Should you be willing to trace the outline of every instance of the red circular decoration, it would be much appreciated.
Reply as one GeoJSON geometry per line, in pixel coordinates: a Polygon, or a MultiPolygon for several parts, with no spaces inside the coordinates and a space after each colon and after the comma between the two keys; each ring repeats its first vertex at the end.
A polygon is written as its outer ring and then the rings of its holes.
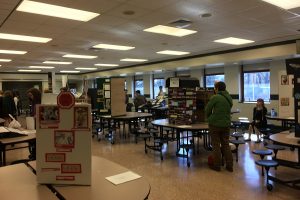
{"type": "Polygon", "coordinates": [[[57,97],[57,103],[60,108],[63,108],[68,109],[72,107],[75,103],[75,99],[74,95],[70,92],[60,92],[60,93],[57,97]]]}

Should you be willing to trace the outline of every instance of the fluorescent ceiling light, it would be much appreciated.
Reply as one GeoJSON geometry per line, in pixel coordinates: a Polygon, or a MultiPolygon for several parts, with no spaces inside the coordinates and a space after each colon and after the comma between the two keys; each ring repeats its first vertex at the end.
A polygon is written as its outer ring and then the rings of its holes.
{"type": "Polygon", "coordinates": [[[59,72],[64,73],[79,73],[81,71],[77,71],[73,70],[75,71],[69,70],[63,70],[59,72]]]}
{"type": "Polygon", "coordinates": [[[185,36],[196,33],[197,31],[185,29],[172,27],[162,25],[158,25],[147,29],[144,29],[144,31],[149,32],[163,34],[174,36],[180,37],[185,36]]]}
{"type": "Polygon", "coordinates": [[[154,70],[154,72],[162,72],[164,70],[154,70]]]}
{"type": "Polygon", "coordinates": [[[136,47],[128,46],[113,45],[109,44],[99,44],[92,47],[95,48],[105,49],[120,50],[130,50],[135,48],[136,47]]]}
{"type": "Polygon", "coordinates": [[[17,11],[27,12],[30,13],[44,15],[74,20],[80,21],[84,21],[85,22],[90,20],[100,15],[100,14],[92,12],[85,11],[77,9],[75,9],[59,6],[43,3],[32,1],[24,0],[17,9],[17,11]]]}
{"type": "Polygon", "coordinates": [[[28,51],[23,51],[9,50],[0,50],[0,53],[3,54],[26,54],[27,52],[28,51]]]}
{"type": "Polygon", "coordinates": [[[19,35],[14,34],[0,33],[0,39],[13,40],[21,41],[32,42],[42,43],[46,43],[52,40],[52,38],[37,37],[33,36],[19,35]]]}
{"type": "Polygon", "coordinates": [[[0,62],[11,62],[13,60],[9,59],[0,59],[0,62]]]}
{"type": "Polygon", "coordinates": [[[97,58],[97,56],[85,55],[81,55],[71,54],[67,54],[62,57],[71,58],[77,58],[88,59],[92,59],[97,58]]]}
{"type": "Polygon", "coordinates": [[[134,74],[138,75],[142,75],[144,73],[142,72],[137,72],[134,74]]]}
{"type": "Polygon", "coordinates": [[[42,63],[47,64],[54,64],[67,65],[72,64],[72,62],[68,62],[56,61],[45,61],[42,63]]]}
{"type": "Polygon", "coordinates": [[[51,66],[29,66],[29,68],[38,69],[52,69],[56,67],[51,66]]]}
{"type": "Polygon", "coordinates": [[[96,70],[98,68],[91,68],[85,67],[87,68],[83,67],[78,67],[74,69],[79,70],[96,70]]]}
{"type": "Polygon", "coordinates": [[[130,58],[126,58],[124,59],[119,60],[121,61],[134,62],[144,62],[149,60],[146,59],[134,59],[130,58]]]}
{"type": "Polygon", "coordinates": [[[214,41],[214,42],[221,43],[236,45],[240,45],[245,44],[252,43],[255,41],[249,40],[238,38],[233,37],[229,37],[227,38],[219,39],[214,41]]]}
{"type": "Polygon", "coordinates": [[[224,66],[225,63],[213,63],[209,64],[206,64],[207,67],[211,67],[224,66]]]}
{"type": "Polygon", "coordinates": [[[271,4],[281,8],[286,9],[286,10],[295,8],[300,7],[300,0],[261,0],[263,1],[271,4]]]}
{"type": "Polygon", "coordinates": [[[22,72],[40,72],[42,70],[36,70],[24,69],[20,69],[17,71],[22,72]]]}
{"type": "Polygon", "coordinates": [[[160,51],[155,53],[159,54],[174,55],[183,55],[190,54],[190,52],[179,51],[165,50],[164,51],[160,51]]]}
{"type": "Polygon", "coordinates": [[[127,74],[125,72],[124,74],[120,74],[120,76],[126,76],[127,74]]]}
{"type": "Polygon", "coordinates": [[[116,67],[120,65],[116,64],[105,64],[97,63],[99,64],[93,64],[96,66],[111,67],[116,67]]]}

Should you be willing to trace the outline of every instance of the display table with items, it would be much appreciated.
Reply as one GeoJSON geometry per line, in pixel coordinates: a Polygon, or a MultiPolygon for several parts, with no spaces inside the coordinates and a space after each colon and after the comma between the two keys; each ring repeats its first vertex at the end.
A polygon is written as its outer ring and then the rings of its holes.
{"type": "MultiPolygon", "coordinates": [[[[5,127],[0,127],[0,166],[5,166],[6,164],[6,152],[9,151],[18,149],[23,148],[27,148],[28,146],[30,151],[31,150],[35,151],[35,149],[36,135],[35,130],[23,130],[13,129],[5,127]],[[17,144],[26,144],[21,146],[17,146],[17,144]]],[[[33,155],[30,155],[31,158],[35,158],[35,152],[28,152],[33,155]]]]}
{"type": "MultiPolygon", "coordinates": [[[[64,199],[80,200],[85,199],[92,200],[101,199],[110,200],[123,199],[138,200],[147,199],[150,193],[151,188],[146,178],[137,174],[122,166],[118,164],[103,158],[92,156],[92,178],[90,186],[58,185],[52,185],[54,192],[64,199]]],[[[33,161],[28,164],[34,169],[36,169],[36,162],[33,161]]]]}
{"type": "Polygon", "coordinates": [[[58,199],[52,191],[45,185],[39,185],[36,180],[36,176],[33,172],[29,167],[22,163],[23,164],[19,164],[2,167],[0,169],[0,178],[1,176],[0,186],[1,200],[27,199],[34,200],[56,200],[58,199]]]}

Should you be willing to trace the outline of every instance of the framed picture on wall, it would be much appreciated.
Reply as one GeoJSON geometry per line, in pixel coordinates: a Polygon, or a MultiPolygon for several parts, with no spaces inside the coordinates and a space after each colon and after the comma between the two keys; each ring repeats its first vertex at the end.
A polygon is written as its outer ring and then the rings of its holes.
{"type": "Polygon", "coordinates": [[[281,75],[281,85],[289,85],[289,79],[288,75],[281,75]]]}
{"type": "Polygon", "coordinates": [[[280,101],[280,105],[283,106],[289,106],[289,98],[281,98],[280,101]]]}

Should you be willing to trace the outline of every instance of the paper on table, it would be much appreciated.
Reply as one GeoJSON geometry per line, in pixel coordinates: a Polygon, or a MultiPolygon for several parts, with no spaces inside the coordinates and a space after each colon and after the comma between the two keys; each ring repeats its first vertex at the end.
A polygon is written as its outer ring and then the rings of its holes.
{"type": "Polygon", "coordinates": [[[5,133],[10,132],[10,131],[6,129],[6,128],[2,126],[1,128],[0,126],[0,133],[5,133]]]}
{"type": "Polygon", "coordinates": [[[188,128],[192,126],[189,125],[181,125],[177,127],[181,128],[188,128]]]}
{"type": "Polygon", "coordinates": [[[137,174],[132,172],[133,171],[128,171],[126,172],[112,176],[104,178],[109,181],[115,185],[116,185],[130,181],[140,178],[141,176],[137,174]]]}

